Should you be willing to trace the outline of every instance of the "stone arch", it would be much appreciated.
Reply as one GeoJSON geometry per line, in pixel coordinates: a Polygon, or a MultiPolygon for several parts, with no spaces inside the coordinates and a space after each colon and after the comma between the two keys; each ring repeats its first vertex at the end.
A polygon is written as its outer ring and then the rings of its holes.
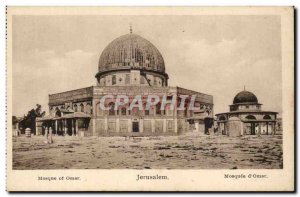
{"type": "Polygon", "coordinates": [[[78,107],[77,104],[74,104],[73,108],[76,113],[78,111],[78,107]]]}
{"type": "Polygon", "coordinates": [[[219,121],[226,121],[226,119],[225,115],[221,115],[219,118],[219,121]]]}
{"type": "Polygon", "coordinates": [[[84,104],[82,102],[80,105],[80,112],[84,112],[84,104]]]}
{"type": "Polygon", "coordinates": [[[56,108],[53,106],[52,106],[49,112],[53,115],[55,115],[57,106],[56,108]]]}
{"type": "Polygon", "coordinates": [[[263,119],[265,120],[272,119],[270,115],[268,115],[268,114],[264,116],[263,119]]]}
{"type": "Polygon", "coordinates": [[[252,115],[248,115],[247,114],[246,119],[252,120],[256,120],[256,117],[252,115]]]}
{"type": "Polygon", "coordinates": [[[59,108],[57,106],[55,109],[55,117],[61,117],[61,112],[59,108]]]}

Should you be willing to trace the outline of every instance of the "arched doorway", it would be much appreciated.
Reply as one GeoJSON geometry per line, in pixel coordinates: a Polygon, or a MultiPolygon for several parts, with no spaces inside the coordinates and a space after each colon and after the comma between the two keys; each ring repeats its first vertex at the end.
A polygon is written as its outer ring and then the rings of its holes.
{"type": "MultiPolygon", "coordinates": [[[[60,120],[56,119],[54,125],[54,131],[53,129],[54,134],[59,135],[63,135],[63,124],[62,120],[60,120]]],[[[60,109],[56,107],[55,112],[55,117],[58,118],[62,116],[62,113],[60,109]]]]}
{"type": "Polygon", "coordinates": [[[248,115],[244,118],[247,120],[249,120],[250,124],[250,135],[255,135],[256,121],[255,123],[256,117],[252,115],[248,115]]]}
{"type": "Polygon", "coordinates": [[[225,124],[226,120],[226,117],[223,115],[221,115],[218,120],[219,120],[218,126],[219,132],[223,135],[227,135],[226,130],[225,124]]]}
{"type": "MultiPolygon", "coordinates": [[[[270,120],[272,120],[271,116],[267,114],[268,115],[264,115],[263,119],[267,121],[265,122],[266,126],[266,133],[264,134],[269,135],[269,121],[268,120],[272,121],[270,120]]],[[[274,132],[273,130],[272,132],[274,132]]]]}

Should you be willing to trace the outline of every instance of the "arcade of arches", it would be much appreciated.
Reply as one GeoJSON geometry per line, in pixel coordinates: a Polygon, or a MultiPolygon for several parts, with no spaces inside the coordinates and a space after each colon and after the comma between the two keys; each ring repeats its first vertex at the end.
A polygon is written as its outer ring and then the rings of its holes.
{"type": "Polygon", "coordinates": [[[253,93],[246,91],[242,91],[235,96],[233,103],[230,107],[230,112],[216,114],[217,118],[217,125],[218,131],[224,135],[236,135],[275,135],[276,133],[277,112],[265,111],[261,110],[261,105],[258,101],[257,97],[253,93]],[[231,121],[235,116],[235,124],[243,126],[239,127],[235,127],[241,129],[241,131],[232,131],[228,129],[228,125],[231,121]]]}

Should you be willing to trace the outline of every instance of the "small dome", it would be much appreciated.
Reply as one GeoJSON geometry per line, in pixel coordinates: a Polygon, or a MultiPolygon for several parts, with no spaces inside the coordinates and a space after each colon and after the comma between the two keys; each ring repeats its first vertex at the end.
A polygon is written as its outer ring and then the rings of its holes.
{"type": "Polygon", "coordinates": [[[103,51],[100,57],[98,67],[100,73],[105,71],[123,69],[133,68],[138,69],[142,69],[164,73],[165,73],[165,66],[163,58],[161,54],[158,50],[152,43],[138,35],[130,33],[119,37],[112,41],[103,51]]]}
{"type": "Polygon", "coordinates": [[[233,104],[248,103],[258,103],[258,100],[256,96],[252,93],[248,91],[244,91],[240,92],[234,97],[233,104]]]}

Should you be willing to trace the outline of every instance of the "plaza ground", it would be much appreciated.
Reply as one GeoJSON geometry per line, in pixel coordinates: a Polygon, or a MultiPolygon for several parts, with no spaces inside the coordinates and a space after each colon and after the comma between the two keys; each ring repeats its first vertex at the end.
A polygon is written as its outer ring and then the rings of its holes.
{"type": "Polygon", "coordinates": [[[70,136],[66,137],[58,136],[53,136],[54,144],[48,144],[44,143],[46,137],[40,136],[34,136],[30,138],[23,136],[13,137],[13,169],[25,170],[38,169],[279,169],[283,168],[282,136],[247,136],[237,137],[201,135],[194,133],[189,133],[180,136],[136,137],[80,137],[70,136]]]}

